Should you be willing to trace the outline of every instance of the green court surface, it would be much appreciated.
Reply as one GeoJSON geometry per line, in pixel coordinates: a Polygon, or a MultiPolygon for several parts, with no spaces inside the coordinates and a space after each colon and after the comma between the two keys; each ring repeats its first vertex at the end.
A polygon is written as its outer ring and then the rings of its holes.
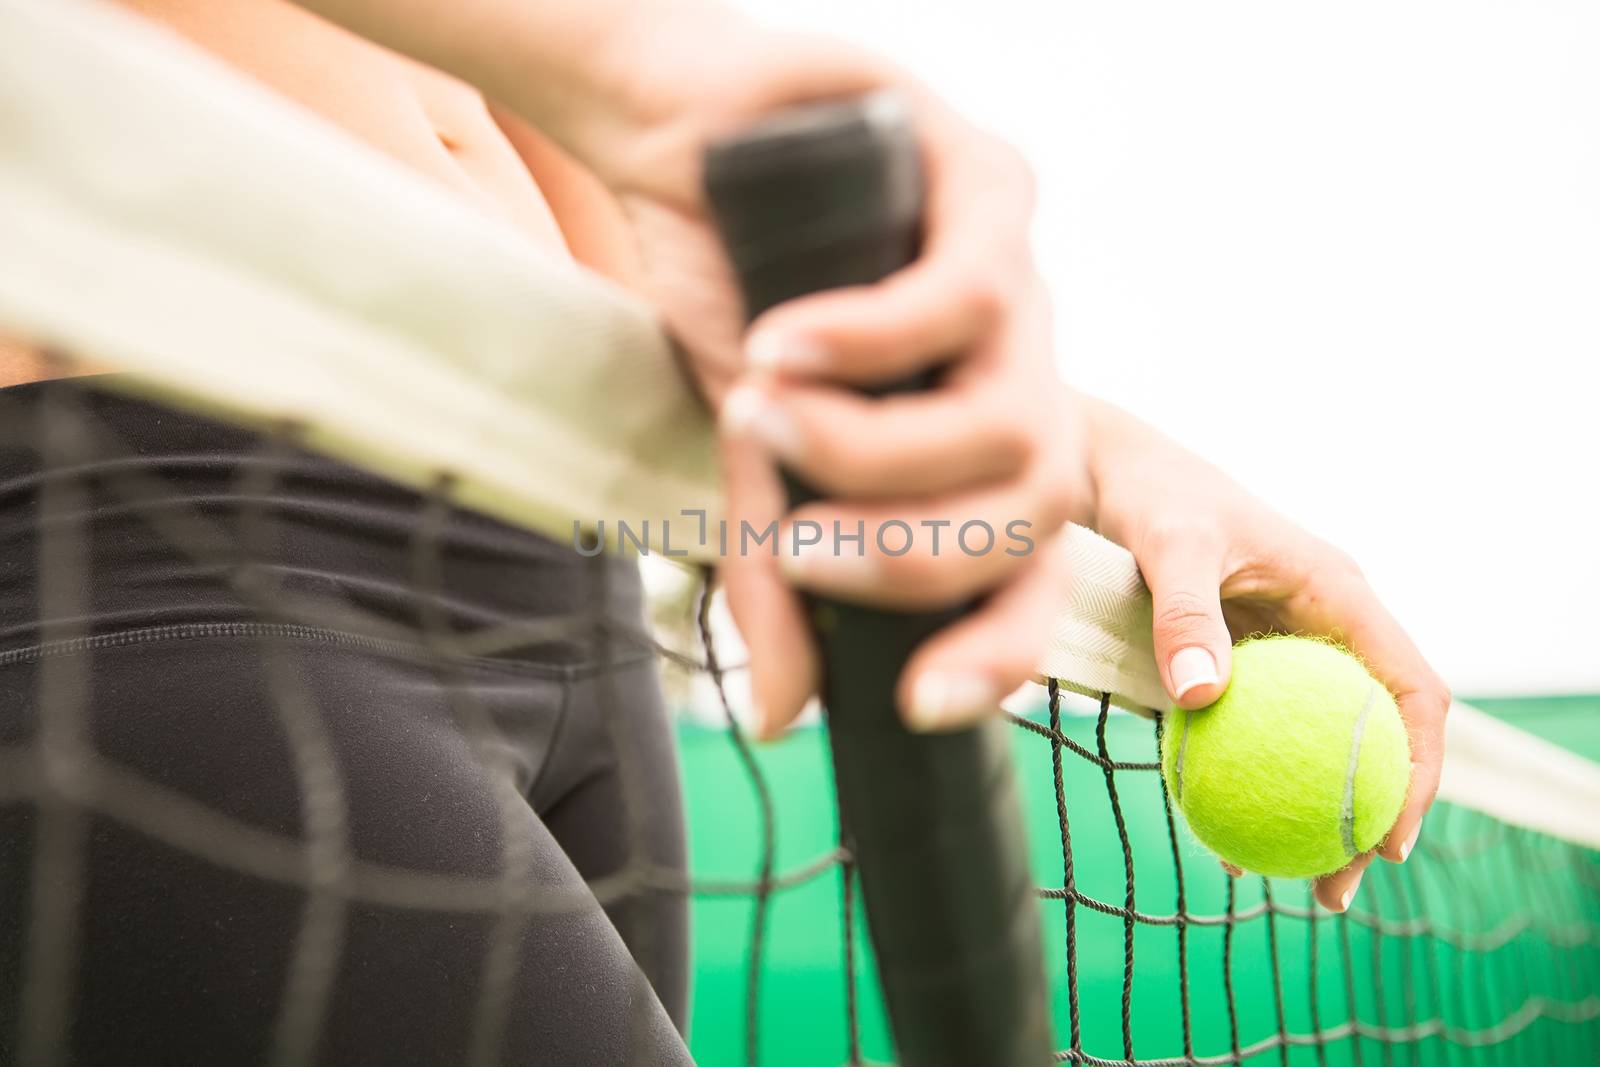
{"type": "MultiPolygon", "coordinates": [[[[1231,979],[1240,1048],[1287,1033],[1325,1035],[1320,1044],[1290,1048],[1288,1064],[1600,1063],[1600,1018],[1592,1017],[1600,976],[1600,856],[1530,834],[1513,834],[1474,812],[1442,805],[1429,819],[1417,855],[1402,868],[1379,864],[1366,879],[1353,911],[1383,916],[1382,928],[1312,910],[1305,883],[1243,879],[1235,884],[1231,979]],[[1406,1039],[1396,1051],[1344,1033],[1353,994],[1362,1024],[1399,1029],[1437,1019],[1492,1046],[1478,1050],[1428,1034],[1406,1039]],[[1530,991],[1560,1002],[1583,1001],[1577,1021],[1521,1020],[1530,991]],[[1257,909],[1267,892],[1297,913],[1269,917],[1257,909]],[[1437,938],[1413,932],[1420,917],[1459,936],[1437,938]]],[[[840,876],[837,867],[772,895],[765,923],[756,1012],[759,1063],[773,1067],[835,1067],[848,1061],[840,876]]],[[[1188,982],[1181,982],[1176,927],[1135,924],[1129,1020],[1135,1060],[1185,1054],[1182,1003],[1187,993],[1193,1055],[1227,1057],[1234,1047],[1223,967],[1225,925],[1190,926],[1186,937],[1188,982]]],[[[761,857],[757,794],[726,732],[685,724],[678,733],[689,807],[693,873],[697,883],[755,880],[761,857]]],[[[693,903],[695,978],[691,1047],[701,1067],[747,1064],[747,993],[756,909],[751,895],[701,895],[693,903]]],[[[797,871],[835,848],[836,832],[826,735],[813,727],[755,752],[775,802],[775,873],[797,871]]],[[[1077,981],[1082,1050],[1105,1059],[1122,1060],[1126,925],[1122,917],[1076,908],[1077,981]]],[[[1063,775],[1078,891],[1119,907],[1127,896],[1123,851],[1102,769],[1066,750],[1063,775]]],[[[1135,908],[1143,914],[1174,915],[1179,881],[1157,776],[1153,772],[1118,771],[1115,778],[1133,859],[1135,908]]],[[[1019,729],[1014,734],[1036,876],[1042,886],[1063,885],[1063,855],[1049,740],[1019,729]]],[[[1600,756],[1600,697],[1480,702],[1486,710],[1586,755],[1600,756]]],[[[1208,853],[1185,832],[1179,819],[1176,851],[1189,915],[1225,916],[1228,880],[1208,853]]],[[[1041,900],[1059,1048],[1069,1044],[1065,905],[1041,900]]],[[[890,1062],[886,1027],[865,950],[859,956],[863,1053],[867,1062],[890,1062]]],[[[1116,761],[1153,761],[1155,744],[1150,722],[1115,712],[1107,719],[1106,748],[1116,761]]],[[[1068,716],[1063,733],[1092,751],[1096,743],[1094,716],[1068,716]]],[[[1276,1047],[1244,1059],[1248,1063],[1283,1063],[1276,1047]]]]}

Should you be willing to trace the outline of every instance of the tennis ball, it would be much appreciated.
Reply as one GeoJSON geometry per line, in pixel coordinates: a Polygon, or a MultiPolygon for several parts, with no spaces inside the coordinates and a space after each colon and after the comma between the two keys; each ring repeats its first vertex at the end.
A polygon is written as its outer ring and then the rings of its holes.
{"type": "Polygon", "coordinates": [[[1407,794],[1410,760],[1407,736],[1393,697],[1358,658],[1332,643],[1298,636],[1247,639],[1234,647],[1231,683],[1216,703],[1190,712],[1174,707],[1166,717],[1161,748],[1162,768],[1169,790],[1197,838],[1224,860],[1253,873],[1284,877],[1314,877],[1334,872],[1381,840],[1400,812],[1407,794]]]}

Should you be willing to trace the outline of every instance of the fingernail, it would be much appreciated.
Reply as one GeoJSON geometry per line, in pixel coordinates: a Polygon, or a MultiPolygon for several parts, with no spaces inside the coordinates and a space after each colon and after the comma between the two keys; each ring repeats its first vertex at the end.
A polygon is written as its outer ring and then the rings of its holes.
{"type": "Polygon", "coordinates": [[[1400,848],[1400,862],[1403,863],[1408,859],[1419,837],[1422,824],[1420,819],[1415,827],[1414,826],[1407,838],[1400,848]]]}
{"type": "Polygon", "coordinates": [[[734,387],[723,400],[721,416],[724,426],[736,436],[752,439],[780,457],[793,459],[802,451],[802,437],[790,415],[765,392],[757,386],[745,384],[734,387]]]}
{"type": "Polygon", "coordinates": [[[1357,874],[1355,881],[1345,890],[1341,897],[1339,912],[1347,912],[1364,875],[1364,871],[1357,874]]]}
{"type": "Polygon", "coordinates": [[[1169,672],[1174,689],[1174,700],[1180,700],[1189,692],[1200,686],[1217,684],[1220,680],[1215,659],[1206,648],[1194,646],[1175,652],[1169,663],[1169,672]]]}
{"type": "Polygon", "coordinates": [[[998,704],[1000,697],[989,679],[980,675],[957,675],[930,673],[920,677],[913,687],[911,706],[906,710],[910,727],[919,730],[934,730],[953,724],[972,721],[992,711],[998,704]]]}
{"type": "Polygon", "coordinates": [[[800,583],[820,583],[835,586],[843,585],[858,586],[870,580],[876,569],[875,559],[858,551],[842,549],[838,543],[824,539],[813,542],[794,543],[793,527],[784,527],[779,533],[781,547],[777,557],[780,571],[792,581],[800,583]]]}
{"type": "Polygon", "coordinates": [[[801,338],[786,336],[774,330],[758,330],[750,335],[745,348],[746,365],[751,369],[768,372],[782,371],[796,373],[821,370],[829,364],[828,353],[814,342],[801,338]]]}

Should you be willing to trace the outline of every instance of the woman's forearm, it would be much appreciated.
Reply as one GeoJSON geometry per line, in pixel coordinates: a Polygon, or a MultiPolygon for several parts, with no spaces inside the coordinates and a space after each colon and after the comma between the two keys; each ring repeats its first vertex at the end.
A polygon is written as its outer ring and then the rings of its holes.
{"type": "Polygon", "coordinates": [[[296,0],[303,7],[377,43],[463,79],[528,120],[582,159],[587,141],[648,124],[651,104],[630,88],[629,66],[639,60],[641,43],[648,37],[682,40],[703,25],[705,34],[741,22],[741,16],[709,0],[449,0],[296,0]]]}

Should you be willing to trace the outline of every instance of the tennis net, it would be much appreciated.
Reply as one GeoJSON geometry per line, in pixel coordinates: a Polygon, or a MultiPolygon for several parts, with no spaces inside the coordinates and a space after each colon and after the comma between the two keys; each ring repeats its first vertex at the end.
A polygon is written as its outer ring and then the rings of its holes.
{"type": "MultiPolygon", "coordinates": [[[[1446,800],[1435,806],[1417,850],[1405,865],[1374,864],[1347,914],[1332,914],[1313,902],[1307,882],[1227,876],[1175,815],[1158,770],[1158,724],[1051,685],[1010,716],[1042,912],[1059,1061],[1090,1064],[1586,1064],[1600,1055],[1600,855],[1590,845],[1516,826],[1471,806],[1446,800]]],[[[804,736],[782,743],[787,752],[718,758],[716,747],[741,743],[692,734],[685,752],[692,771],[717,778],[716,801],[697,808],[695,782],[689,786],[694,831],[711,842],[701,849],[713,870],[756,871],[755,881],[700,881],[705,922],[744,924],[746,939],[723,945],[715,965],[725,981],[740,966],[749,984],[736,995],[727,981],[702,1015],[745,1020],[749,1048],[735,1051],[726,1040],[703,1039],[709,1062],[890,1062],[892,1051],[874,991],[870,958],[835,883],[851,874],[848,853],[827,849],[829,830],[808,807],[826,776],[818,740],[804,736]],[[833,967],[799,980],[777,971],[787,959],[818,968],[815,951],[795,945],[791,922],[807,923],[809,939],[833,938],[833,967]],[[728,802],[743,795],[764,821],[728,802]],[[763,938],[781,946],[763,953],[763,938]]],[[[1460,706],[1453,713],[1474,724],[1481,713],[1460,706]]]]}

